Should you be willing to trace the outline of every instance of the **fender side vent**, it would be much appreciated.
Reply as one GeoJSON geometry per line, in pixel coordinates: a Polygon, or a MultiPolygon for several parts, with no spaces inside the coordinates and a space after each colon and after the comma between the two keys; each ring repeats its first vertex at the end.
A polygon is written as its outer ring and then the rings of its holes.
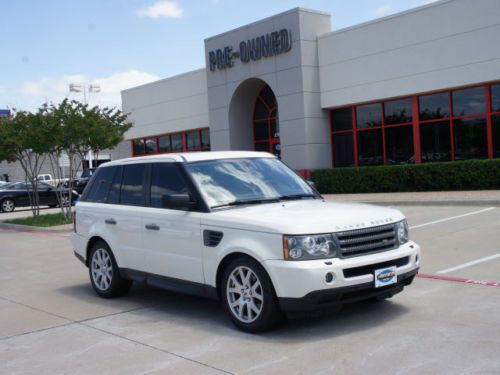
{"type": "Polygon", "coordinates": [[[223,237],[223,233],[221,232],[209,230],[204,230],[203,235],[204,245],[208,247],[214,247],[218,246],[221,241],[223,237]]]}

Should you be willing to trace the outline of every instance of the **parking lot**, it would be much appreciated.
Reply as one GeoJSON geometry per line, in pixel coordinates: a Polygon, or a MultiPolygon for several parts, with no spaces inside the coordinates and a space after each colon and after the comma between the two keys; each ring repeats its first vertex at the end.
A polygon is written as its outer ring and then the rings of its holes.
{"type": "Polygon", "coordinates": [[[127,297],[111,300],[99,299],[91,288],[86,270],[74,256],[67,233],[20,232],[0,228],[0,373],[7,373],[184,373],[341,373],[345,374],[376,373],[427,374],[431,373],[500,374],[500,207],[465,207],[400,206],[410,222],[412,239],[421,245],[423,258],[419,278],[402,293],[385,302],[365,302],[348,306],[336,313],[284,322],[276,331],[258,335],[245,334],[235,329],[217,302],[136,285],[127,297]]]}

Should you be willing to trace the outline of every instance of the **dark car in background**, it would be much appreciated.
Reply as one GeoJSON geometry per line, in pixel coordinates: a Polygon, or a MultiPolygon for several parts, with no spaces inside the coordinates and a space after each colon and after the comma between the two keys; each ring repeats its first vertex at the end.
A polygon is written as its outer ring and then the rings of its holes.
{"type": "MultiPolygon", "coordinates": [[[[0,190],[0,212],[12,212],[17,207],[23,207],[30,206],[29,190],[31,189],[31,183],[21,182],[16,182],[3,186],[0,190]]],[[[61,204],[65,205],[69,205],[69,195],[70,193],[69,189],[63,189],[63,197],[62,202],[59,202],[58,195],[59,189],[53,187],[47,184],[40,182],[37,185],[40,206],[44,206],[55,207],[61,204]]],[[[71,191],[73,201],[79,196],[75,191],[71,191]]]]}
{"type": "MultiPolygon", "coordinates": [[[[96,168],[90,168],[83,170],[83,171],[80,176],[80,177],[73,180],[72,188],[79,194],[83,194],[82,193],[88,183],[96,168]]],[[[64,186],[65,188],[69,188],[69,181],[65,181],[64,186]]]]}

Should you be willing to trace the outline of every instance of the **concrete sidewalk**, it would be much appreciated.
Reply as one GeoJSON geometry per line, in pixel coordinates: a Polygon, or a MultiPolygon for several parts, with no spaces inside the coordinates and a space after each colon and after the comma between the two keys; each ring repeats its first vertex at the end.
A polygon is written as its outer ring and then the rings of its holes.
{"type": "Polygon", "coordinates": [[[445,206],[500,206],[500,190],[484,190],[480,191],[448,191],[426,192],[378,193],[360,194],[327,194],[323,195],[327,200],[334,201],[349,201],[370,203],[386,205],[392,205],[445,206]]]}

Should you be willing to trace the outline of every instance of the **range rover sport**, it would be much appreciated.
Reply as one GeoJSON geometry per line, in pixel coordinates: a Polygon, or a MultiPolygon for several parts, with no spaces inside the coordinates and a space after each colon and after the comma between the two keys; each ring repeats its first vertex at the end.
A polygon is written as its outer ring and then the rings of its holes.
{"type": "Polygon", "coordinates": [[[409,239],[406,218],[397,210],[369,205],[325,201],[313,187],[271,154],[258,152],[198,152],[131,158],[103,164],[96,170],[75,209],[75,228],[72,238],[75,255],[88,267],[92,286],[99,296],[109,298],[124,295],[135,281],[171,290],[220,299],[235,325],[245,331],[258,332],[270,329],[284,312],[308,311],[327,308],[370,298],[388,299],[411,283],[419,268],[420,247],[409,239]]]}

